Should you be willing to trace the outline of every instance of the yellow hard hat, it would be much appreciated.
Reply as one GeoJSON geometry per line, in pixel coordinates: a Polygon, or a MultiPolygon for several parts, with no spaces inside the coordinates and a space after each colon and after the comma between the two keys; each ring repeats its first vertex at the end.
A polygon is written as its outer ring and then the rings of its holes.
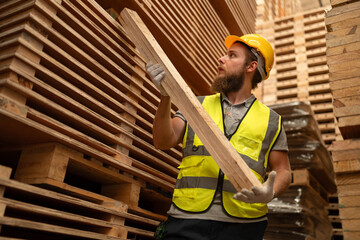
{"type": "MultiPolygon", "coordinates": [[[[260,75],[262,75],[262,80],[266,80],[269,76],[270,71],[272,68],[274,61],[274,52],[272,47],[268,41],[264,38],[258,34],[248,34],[241,36],[241,37],[233,35],[228,36],[225,40],[225,44],[228,49],[236,42],[238,41],[242,42],[252,48],[261,53],[261,54],[264,59],[265,63],[264,64],[266,73],[260,75]]],[[[252,52],[257,56],[258,60],[258,65],[262,64],[259,60],[258,54],[254,51],[252,52]]],[[[260,65],[259,65],[258,69],[261,74],[263,72],[260,65]]]]}

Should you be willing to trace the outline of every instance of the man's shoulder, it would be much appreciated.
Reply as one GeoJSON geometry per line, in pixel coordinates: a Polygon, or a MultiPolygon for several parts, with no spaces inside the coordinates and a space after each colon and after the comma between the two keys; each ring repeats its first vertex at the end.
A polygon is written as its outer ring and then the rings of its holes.
{"type": "Polygon", "coordinates": [[[259,106],[265,110],[268,111],[270,111],[271,114],[275,116],[279,117],[280,115],[270,107],[266,105],[257,99],[256,98],[256,102],[258,102],[259,106]]]}

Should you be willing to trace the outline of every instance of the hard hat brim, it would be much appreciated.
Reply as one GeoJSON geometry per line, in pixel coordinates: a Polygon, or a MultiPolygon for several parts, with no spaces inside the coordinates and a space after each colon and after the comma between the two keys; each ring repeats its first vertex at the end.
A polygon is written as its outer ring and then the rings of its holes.
{"type": "Polygon", "coordinates": [[[234,43],[238,41],[242,42],[246,44],[240,37],[233,35],[229,35],[229,36],[225,38],[225,45],[229,50],[230,48],[234,43]]]}

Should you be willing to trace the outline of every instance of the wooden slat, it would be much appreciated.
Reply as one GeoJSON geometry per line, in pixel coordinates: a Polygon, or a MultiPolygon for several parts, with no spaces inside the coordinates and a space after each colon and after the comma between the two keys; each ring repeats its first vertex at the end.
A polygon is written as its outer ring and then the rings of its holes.
{"type": "Polygon", "coordinates": [[[177,105],[201,139],[220,167],[234,185],[237,190],[244,188],[250,188],[253,186],[262,186],[246,164],[241,158],[203,108],[189,88],[186,86],[185,82],[181,81],[182,77],[178,73],[170,61],[157,43],[153,38],[151,34],[137,14],[126,9],[121,14],[126,24],[125,28],[132,34],[134,41],[139,40],[138,44],[136,44],[145,55],[154,62],[162,63],[167,72],[167,81],[164,82],[164,87],[170,94],[175,104],[177,105]]]}

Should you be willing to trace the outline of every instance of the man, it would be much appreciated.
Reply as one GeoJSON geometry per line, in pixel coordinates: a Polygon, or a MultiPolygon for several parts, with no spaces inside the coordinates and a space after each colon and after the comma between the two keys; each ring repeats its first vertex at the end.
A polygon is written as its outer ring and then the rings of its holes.
{"type": "Polygon", "coordinates": [[[180,112],[171,119],[171,99],[161,86],[161,82],[165,76],[163,69],[160,65],[147,63],[147,71],[162,95],[153,126],[154,147],[161,149],[168,149],[183,141],[183,157],[173,196],[172,206],[168,212],[169,218],[162,227],[164,231],[158,234],[158,239],[167,239],[171,240],[182,239],[197,240],[214,239],[229,240],[233,239],[242,240],[262,240],[267,224],[267,203],[287,189],[291,181],[290,166],[287,154],[287,143],[280,116],[258,101],[251,92],[259,82],[268,78],[274,59],[274,54],[271,46],[261,35],[250,34],[240,37],[232,35],[225,38],[225,44],[228,49],[227,54],[219,59],[218,74],[211,87],[217,94],[198,98],[206,110],[244,160],[252,170],[255,175],[263,184],[262,188],[243,189],[239,193],[224,175],[180,112]],[[268,165],[272,170],[265,182],[266,170],[268,165]]]}

